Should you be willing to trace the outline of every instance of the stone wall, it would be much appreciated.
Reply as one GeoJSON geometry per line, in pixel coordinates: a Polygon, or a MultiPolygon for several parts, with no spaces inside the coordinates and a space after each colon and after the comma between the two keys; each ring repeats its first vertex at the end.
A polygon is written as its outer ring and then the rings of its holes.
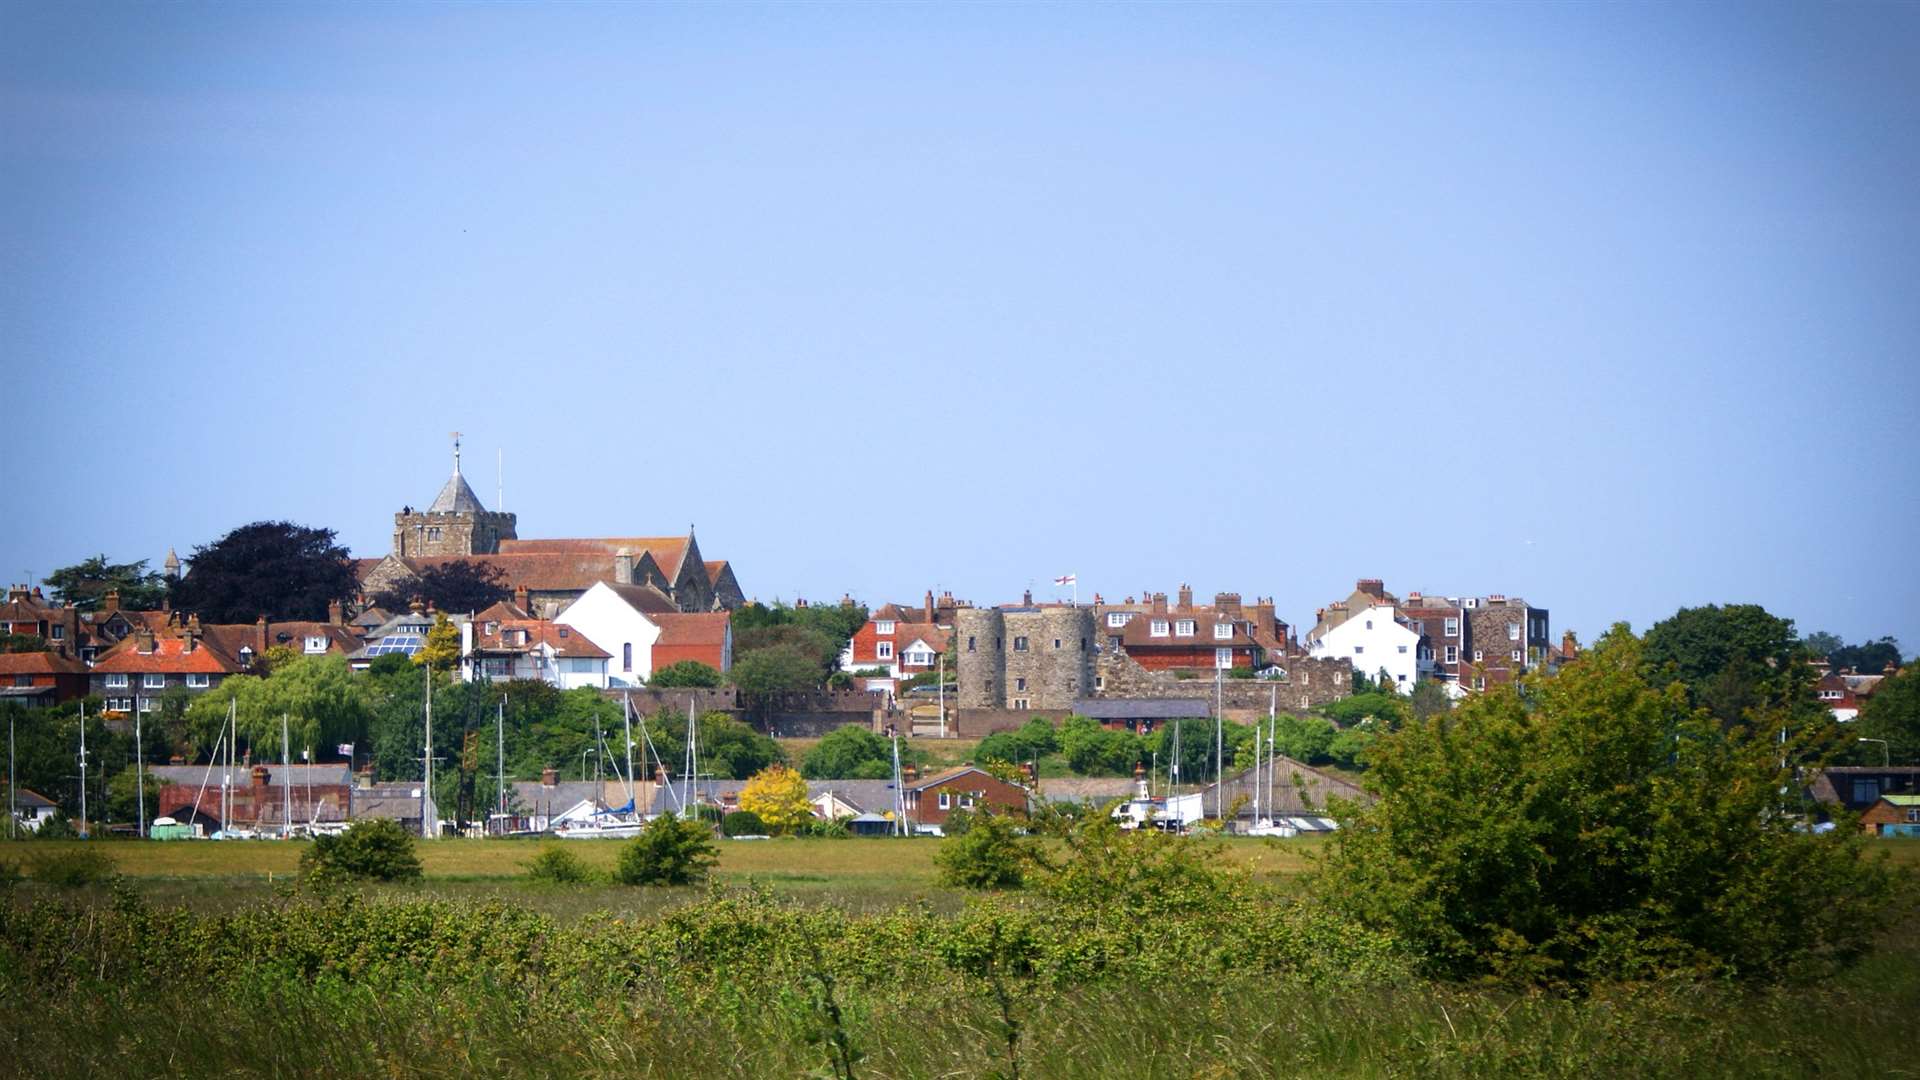
{"type": "MultiPolygon", "coordinates": [[[[1273,657],[1268,660],[1285,672],[1285,678],[1275,680],[1225,679],[1220,685],[1221,712],[1232,719],[1265,714],[1271,703],[1284,710],[1300,711],[1350,695],[1353,669],[1346,658],[1273,657]]],[[[1169,673],[1148,671],[1123,652],[1109,649],[1100,655],[1097,667],[1099,691],[1092,696],[1107,699],[1205,698],[1211,704],[1215,699],[1215,682],[1210,678],[1180,679],[1169,673]]]]}
{"type": "Polygon", "coordinates": [[[997,732],[1015,730],[1036,717],[1043,717],[1057,722],[1071,714],[1071,708],[1032,710],[997,708],[961,708],[948,711],[948,734],[950,738],[981,738],[997,732]]]}

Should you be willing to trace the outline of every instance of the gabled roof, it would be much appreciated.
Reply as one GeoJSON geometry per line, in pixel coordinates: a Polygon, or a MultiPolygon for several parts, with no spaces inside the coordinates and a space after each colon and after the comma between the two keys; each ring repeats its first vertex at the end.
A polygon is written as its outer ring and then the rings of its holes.
{"type": "Polygon", "coordinates": [[[917,792],[956,779],[969,773],[974,773],[993,779],[1000,779],[980,767],[971,765],[964,765],[944,770],[904,785],[906,790],[917,792]]]}
{"type": "Polygon", "coordinates": [[[484,508],[457,468],[428,509],[428,513],[475,513],[484,512],[484,508]]]}
{"type": "Polygon", "coordinates": [[[672,646],[723,645],[727,636],[730,616],[724,612],[710,613],[664,613],[649,616],[662,630],[655,644],[672,646]]]}
{"type": "Polygon", "coordinates": [[[494,621],[501,622],[512,620],[523,620],[532,618],[531,614],[510,601],[502,600],[476,614],[474,620],[481,623],[494,621]]]}
{"type": "Polygon", "coordinates": [[[24,809],[35,810],[57,808],[57,803],[29,789],[19,788],[15,797],[19,806],[24,809]]]}
{"type": "Polygon", "coordinates": [[[242,672],[245,668],[215,643],[204,638],[189,652],[185,638],[163,634],[155,636],[153,651],[146,653],[139,652],[140,638],[136,633],[125,638],[97,659],[92,671],[99,673],[230,674],[242,672]]]}
{"type": "Polygon", "coordinates": [[[49,651],[28,652],[0,654],[0,675],[37,674],[85,674],[88,670],[87,665],[76,658],[66,656],[49,651]]]}
{"type": "Polygon", "coordinates": [[[499,554],[504,555],[529,554],[601,554],[610,557],[624,548],[637,560],[644,553],[649,554],[669,581],[678,581],[681,564],[689,547],[689,537],[616,537],[608,538],[505,539],[499,542],[499,554]]]}
{"type": "Polygon", "coordinates": [[[668,596],[652,585],[620,585],[605,581],[606,587],[635,610],[650,615],[679,614],[679,609],[668,596]]]}
{"type": "Polygon", "coordinates": [[[705,561],[704,566],[710,584],[716,585],[729,566],[726,560],[719,561],[705,561]]]}
{"type": "Polygon", "coordinates": [[[483,628],[475,636],[474,646],[476,650],[515,652],[524,652],[543,645],[549,647],[556,656],[587,659],[607,659],[611,655],[591,641],[584,633],[569,625],[531,619],[514,619],[500,622],[493,633],[487,634],[483,628]],[[524,644],[506,644],[510,631],[525,630],[528,638],[524,644]]]}

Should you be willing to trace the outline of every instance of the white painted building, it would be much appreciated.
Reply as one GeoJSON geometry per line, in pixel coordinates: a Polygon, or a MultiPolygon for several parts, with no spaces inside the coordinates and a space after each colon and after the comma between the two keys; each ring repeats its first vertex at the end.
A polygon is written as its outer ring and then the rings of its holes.
{"type": "Polygon", "coordinates": [[[1397,619],[1394,605],[1377,603],[1354,613],[1341,623],[1309,637],[1309,653],[1312,657],[1329,659],[1344,658],[1350,661],[1354,670],[1376,680],[1383,669],[1401,694],[1410,694],[1418,676],[1420,636],[1397,619]]]}
{"type": "Polygon", "coordinates": [[[476,618],[461,625],[462,651],[462,677],[467,681],[541,680],[564,690],[583,687],[607,688],[610,655],[576,627],[541,620],[476,618]]]}
{"type": "Polygon", "coordinates": [[[643,686],[657,668],[690,659],[724,672],[731,668],[732,640],[729,617],[727,612],[684,613],[666,595],[652,585],[621,585],[599,581],[555,616],[553,622],[576,628],[608,653],[605,685],[615,688],[643,686]]]}

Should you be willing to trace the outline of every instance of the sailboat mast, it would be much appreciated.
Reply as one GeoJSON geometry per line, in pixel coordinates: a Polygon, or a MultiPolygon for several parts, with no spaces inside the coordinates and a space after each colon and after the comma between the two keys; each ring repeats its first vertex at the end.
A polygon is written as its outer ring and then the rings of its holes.
{"type": "Polygon", "coordinates": [[[291,839],[291,806],[290,747],[288,717],[283,711],[283,768],[282,772],[283,804],[283,832],[282,839],[291,839]]]}
{"type": "Polygon", "coordinates": [[[79,735],[79,754],[78,761],[80,773],[80,813],[83,836],[91,837],[91,831],[87,816],[86,784],[87,764],[87,756],[85,740],[85,713],[84,700],[82,699],[79,710],[80,728],[79,735]]]}
{"type": "Polygon", "coordinates": [[[144,839],[147,833],[144,800],[144,766],[141,715],[141,709],[135,708],[135,733],[136,747],[135,760],[137,815],[137,829],[136,836],[144,839]]]}
{"type": "Polygon", "coordinates": [[[506,831],[507,797],[504,784],[504,707],[506,700],[504,693],[497,708],[496,740],[497,790],[498,813],[500,817],[502,836],[506,831]]]}
{"type": "Polygon", "coordinates": [[[629,807],[637,811],[633,766],[633,738],[630,695],[623,695],[623,717],[625,748],[626,782],[629,807]]]}
{"type": "Polygon", "coordinates": [[[423,838],[431,838],[437,834],[437,807],[433,804],[432,789],[432,772],[433,752],[431,718],[432,689],[431,674],[432,667],[430,663],[423,665],[425,680],[425,696],[424,719],[425,743],[423,756],[422,821],[421,826],[423,838]]]}

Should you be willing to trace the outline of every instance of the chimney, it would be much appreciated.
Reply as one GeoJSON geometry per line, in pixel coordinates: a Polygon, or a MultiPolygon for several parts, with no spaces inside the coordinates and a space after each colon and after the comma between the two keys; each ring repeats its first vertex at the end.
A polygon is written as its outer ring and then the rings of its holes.
{"type": "Polygon", "coordinates": [[[373,785],[373,771],[371,765],[363,767],[355,776],[357,787],[363,790],[371,789],[373,785]]]}
{"type": "Polygon", "coordinates": [[[1574,632],[1569,628],[1563,634],[1563,639],[1561,649],[1562,655],[1567,658],[1572,658],[1578,655],[1578,645],[1574,632]]]}
{"type": "Polygon", "coordinates": [[[1096,607],[1103,605],[1104,601],[1102,594],[1097,591],[1094,595],[1093,602],[1096,607]]]}
{"type": "Polygon", "coordinates": [[[903,780],[910,783],[918,779],[918,767],[910,763],[903,766],[903,780]]]}
{"type": "Polygon", "coordinates": [[[1381,597],[1384,593],[1384,584],[1383,579],[1359,579],[1356,584],[1356,591],[1376,597],[1381,597]]]}
{"type": "Polygon", "coordinates": [[[1272,598],[1259,598],[1253,606],[1251,617],[1257,628],[1263,631],[1273,631],[1276,625],[1275,608],[1272,598]]]}
{"type": "Polygon", "coordinates": [[[1493,594],[1487,599],[1491,605],[1500,605],[1505,604],[1507,597],[1503,594],[1493,594]]]}
{"type": "Polygon", "coordinates": [[[1156,592],[1151,595],[1151,614],[1167,615],[1167,595],[1163,592],[1156,592]]]}
{"type": "Polygon", "coordinates": [[[1215,595],[1214,604],[1217,614],[1222,614],[1235,619],[1240,618],[1242,611],[1241,596],[1236,593],[1219,593],[1215,595]]]}
{"type": "Polygon", "coordinates": [[[931,590],[927,590],[924,599],[924,621],[928,623],[933,623],[936,621],[935,616],[935,606],[933,594],[931,590]]]}
{"type": "Polygon", "coordinates": [[[1021,763],[1020,769],[1026,780],[1029,785],[1035,783],[1036,779],[1036,773],[1034,763],[1030,761],[1021,763]]]}
{"type": "Polygon", "coordinates": [[[513,604],[523,611],[530,611],[528,607],[530,594],[527,585],[522,584],[515,587],[513,593],[513,604]]]}
{"type": "MultiPolygon", "coordinates": [[[[541,778],[541,784],[543,787],[550,788],[557,786],[557,770],[552,767],[547,767],[542,769],[541,778]]],[[[656,770],[660,767],[656,765],[656,770]]]]}
{"type": "Polygon", "coordinates": [[[633,585],[633,557],[631,552],[627,547],[622,547],[614,555],[614,576],[616,584],[625,585],[633,585]]]}
{"type": "Polygon", "coordinates": [[[1421,602],[1423,598],[1423,593],[1419,591],[1410,591],[1407,595],[1407,601],[1410,606],[1418,606],[1421,602]]]}
{"type": "Polygon", "coordinates": [[[344,605],[338,600],[333,600],[328,603],[328,621],[330,625],[341,626],[345,624],[344,605]]]}
{"type": "Polygon", "coordinates": [[[156,645],[154,632],[148,627],[143,625],[135,631],[136,645],[136,651],[141,654],[152,654],[155,650],[156,645]]]}
{"type": "MultiPolygon", "coordinates": [[[[256,799],[261,799],[265,793],[259,789],[264,789],[269,786],[271,773],[266,765],[255,765],[250,769],[251,782],[256,791],[256,799]]],[[[260,805],[257,801],[255,805],[260,805]]]]}
{"type": "Polygon", "coordinates": [[[106,613],[110,613],[117,612],[120,608],[120,595],[118,590],[115,588],[109,590],[105,597],[103,608],[106,613]]]}
{"type": "Polygon", "coordinates": [[[1022,606],[1030,607],[1033,603],[1031,589],[1023,591],[1023,595],[1022,606]]]}
{"type": "Polygon", "coordinates": [[[263,614],[257,617],[256,628],[256,634],[257,640],[256,653],[263,661],[270,644],[269,637],[269,624],[266,616],[263,614]]]}
{"type": "Polygon", "coordinates": [[[1183,613],[1192,611],[1193,605],[1193,595],[1191,586],[1183,583],[1178,592],[1178,611],[1183,613]]]}
{"type": "Polygon", "coordinates": [[[198,645],[202,633],[201,624],[196,612],[189,617],[184,634],[184,652],[192,653],[198,645]]]}
{"type": "Polygon", "coordinates": [[[420,597],[416,596],[409,602],[409,612],[415,616],[420,616],[426,611],[426,605],[420,597]]]}

